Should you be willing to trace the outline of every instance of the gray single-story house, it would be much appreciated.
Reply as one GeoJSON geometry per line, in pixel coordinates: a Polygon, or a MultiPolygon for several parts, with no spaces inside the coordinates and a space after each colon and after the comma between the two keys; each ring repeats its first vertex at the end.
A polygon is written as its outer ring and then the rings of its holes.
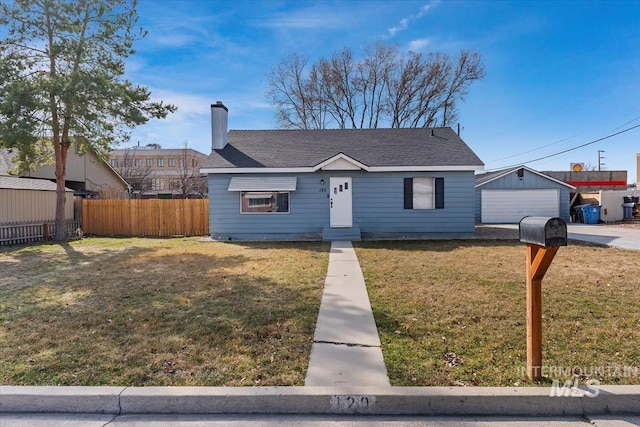
{"type": "Polygon", "coordinates": [[[570,221],[570,193],[576,190],[574,186],[558,180],[526,166],[522,165],[515,167],[476,175],[475,180],[475,217],[477,223],[518,223],[524,216],[544,216],[559,217],[568,222],[570,221]]]}
{"type": "Polygon", "coordinates": [[[414,238],[431,236],[470,235],[474,232],[474,173],[484,164],[451,128],[394,129],[276,130],[243,130],[227,132],[227,108],[220,102],[212,106],[212,152],[200,171],[208,175],[210,210],[210,235],[217,240],[295,240],[299,239],[356,240],[363,238],[414,238]]]}

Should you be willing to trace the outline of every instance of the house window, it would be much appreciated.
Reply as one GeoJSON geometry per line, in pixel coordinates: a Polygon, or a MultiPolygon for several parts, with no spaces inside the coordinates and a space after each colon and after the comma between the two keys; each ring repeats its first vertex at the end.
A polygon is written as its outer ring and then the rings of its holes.
{"type": "Polygon", "coordinates": [[[175,159],[173,158],[169,158],[168,161],[168,166],[170,167],[174,167],[175,165],[175,159]]]}
{"type": "Polygon", "coordinates": [[[131,159],[124,159],[124,166],[127,167],[131,167],[131,159]]]}
{"type": "Polygon", "coordinates": [[[164,158],[158,158],[157,161],[157,166],[160,167],[164,167],[164,158]]]}
{"type": "Polygon", "coordinates": [[[118,166],[118,159],[111,159],[110,161],[110,165],[115,168],[119,167],[118,166]]]}
{"type": "Polygon", "coordinates": [[[180,158],[179,161],[179,167],[184,168],[185,166],[185,160],[184,158],[180,158]]]}
{"type": "Polygon", "coordinates": [[[164,179],[157,178],[153,178],[155,179],[152,179],[151,188],[152,190],[156,191],[163,190],[164,186],[164,179]]]}
{"type": "Polygon", "coordinates": [[[146,161],[146,166],[148,167],[152,167],[153,165],[153,159],[151,158],[147,158],[146,161]]]}
{"type": "Polygon", "coordinates": [[[142,165],[142,159],[135,159],[135,166],[137,167],[141,167],[142,165]]]}
{"type": "Polygon", "coordinates": [[[404,178],[404,209],[424,210],[425,209],[444,209],[444,178],[422,177],[404,178]]]}
{"type": "Polygon", "coordinates": [[[241,201],[241,213],[289,213],[289,192],[281,192],[277,191],[265,192],[254,192],[244,191],[240,193],[241,201]]]}

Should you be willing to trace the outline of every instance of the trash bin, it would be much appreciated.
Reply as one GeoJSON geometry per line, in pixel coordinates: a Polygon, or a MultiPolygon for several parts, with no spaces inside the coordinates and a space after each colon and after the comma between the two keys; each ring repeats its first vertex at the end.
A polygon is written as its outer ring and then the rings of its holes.
{"type": "Polygon", "coordinates": [[[623,219],[631,219],[633,215],[633,208],[635,204],[636,203],[626,202],[622,204],[623,210],[623,219]]]}
{"type": "Polygon", "coordinates": [[[636,197],[630,196],[625,196],[624,195],[623,200],[625,204],[629,203],[633,203],[634,204],[639,203],[640,199],[640,196],[634,196],[636,197]]]}
{"type": "Polygon", "coordinates": [[[582,205],[577,205],[573,208],[575,215],[576,223],[585,223],[582,207],[591,206],[590,204],[584,204],[582,205]]]}
{"type": "Polygon", "coordinates": [[[601,206],[591,205],[583,205],[581,206],[585,224],[598,224],[600,220],[600,216],[601,206]]]}

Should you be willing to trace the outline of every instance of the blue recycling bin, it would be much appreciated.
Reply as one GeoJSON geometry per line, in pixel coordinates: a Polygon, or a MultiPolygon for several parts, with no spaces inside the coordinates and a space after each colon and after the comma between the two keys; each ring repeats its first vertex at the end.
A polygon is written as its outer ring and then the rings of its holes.
{"type": "Polygon", "coordinates": [[[577,205],[572,209],[574,209],[575,217],[575,222],[578,223],[585,223],[583,212],[583,207],[590,206],[589,204],[585,204],[581,205],[577,205]]]}
{"type": "Polygon", "coordinates": [[[623,219],[631,219],[632,217],[632,209],[634,209],[630,206],[627,206],[623,205],[623,219]]]}
{"type": "Polygon", "coordinates": [[[600,218],[601,206],[593,205],[583,205],[581,207],[584,219],[584,224],[599,224],[600,218]]]}

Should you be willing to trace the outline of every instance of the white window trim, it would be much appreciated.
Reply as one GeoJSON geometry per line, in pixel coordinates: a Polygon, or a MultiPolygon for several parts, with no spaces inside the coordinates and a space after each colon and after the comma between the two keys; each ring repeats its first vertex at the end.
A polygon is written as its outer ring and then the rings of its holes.
{"type": "Polygon", "coordinates": [[[291,191],[275,191],[239,191],[239,210],[241,215],[287,215],[291,213],[291,191]],[[253,193],[251,192],[266,193],[273,193],[275,192],[280,193],[284,193],[288,194],[288,204],[289,210],[286,212],[242,212],[243,202],[243,193],[253,193]]]}

